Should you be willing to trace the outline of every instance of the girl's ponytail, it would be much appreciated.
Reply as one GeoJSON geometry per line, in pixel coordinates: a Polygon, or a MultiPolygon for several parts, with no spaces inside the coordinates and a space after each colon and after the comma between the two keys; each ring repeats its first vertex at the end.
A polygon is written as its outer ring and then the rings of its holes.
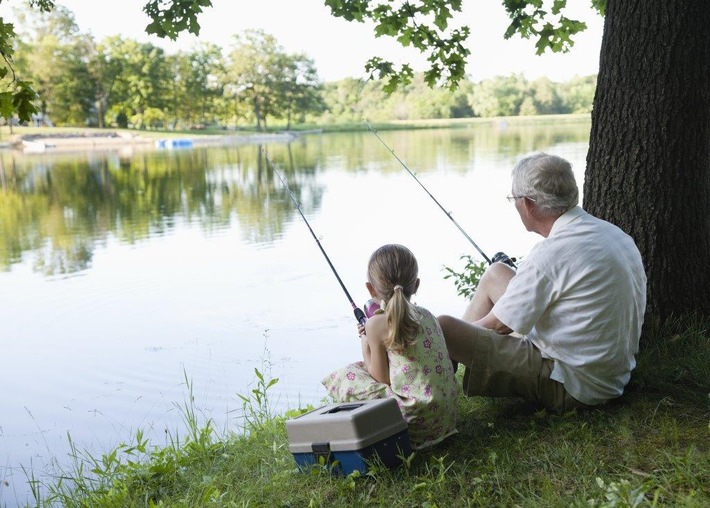
{"type": "Polygon", "coordinates": [[[401,352],[414,342],[420,326],[417,319],[418,318],[416,308],[410,303],[403,287],[399,284],[394,286],[391,296],[386,305],[385,312],[388,328],[388,334],[384,342],[386,348],[394,351],[401,352]]]}
{"type": "Polygon", "coordinates": [[[371,255],[368,265],[368,280],[376,291],[378,296],[383,299],[388,331],[387,336],[383,342],[385,347],[394,351],[401,352],[414,342],[419,331],[419,316],[416,307],[409,301],[412,295],[417,291],[419,282],[418,275],[418,264],[412,252],[407,248],[398,244],[388,244],[379,248],[371,255]]]}

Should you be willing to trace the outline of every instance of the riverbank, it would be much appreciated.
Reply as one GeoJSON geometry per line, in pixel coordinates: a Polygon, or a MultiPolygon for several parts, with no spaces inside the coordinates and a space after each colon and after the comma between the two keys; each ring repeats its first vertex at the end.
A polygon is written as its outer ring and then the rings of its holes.
{"type": "Polygon", "coordinates": [[[20,150],[27,153],[109,149],[125,147],[146,147],[169,148],[215,144],[250,144],[284,142],[291,142],[301,134],[292,132],[269,133],[219,134],[181,134],[177,133],[101,130],[95,129],[82,131],[67,129],[60,130],[48,129],[39,132],[21,133],[16,127],[15,132],[2,147],[8,149],[20,150]]]}
{"type": "Polygon", "coordinates": [[[259,382],[251,395],[243,396],[245,413],[242,429],[219,436],[209,422],[197,422],[195,409],[189,404],[183,411],[189,432],[166,448],[152,447],[137,434],[135,443],[124,444],[100,458],[82,457],[74,451],[77,460],[74,471],[59,471],[57,483],[48,486],[50,495],[44,501],[65,506],[210,506],[547,506],[630,507],[659,506],[710,506],[710,321],[695,319],[671,322],[644,335],[636,372],[623,398],[598,409],[552,416],[518,401],[506,399],[459,398],[458,433],[432,449],[415,453],[399,468],[392,470],[374,466],[366,475],[332,476],[326,465],[304,472],[298,470],[288,447],[284,421],[300,412],[279,416],[268,415],[268,390],[275,382],[258,372],[259,382]]]}
{"type": "MultiPolygon", "coordinates": [[[[125,129],[84,129],[68,127],[33,127],[15,126],[11,133],[8,126],[0,128],[0,148],[21,150],[27,152],[61,151],[103,149],[110,149],[118,147],[153,147],[162,140],[186,140],[192,145],[219,144],[251,144],[292,141],[303,135],[325,132],[350,132],[367,130],[368,125],[365,121],[354,123],[294,126],[292,130],[277,127],[265,132],[245,130],[153,131],[125,129]]],[[[384,123],[372,123],[371,127],[378,130],[461,128],[484,125],[488,125],[497,130],[554,124],[576,123],[582,120],[589,119],[589,115],[540,115],[523,117],[471,118],[392,121],[384,123]]],[[[163,143],[162,148],[169,147],[170,143],[163,143]]]]}

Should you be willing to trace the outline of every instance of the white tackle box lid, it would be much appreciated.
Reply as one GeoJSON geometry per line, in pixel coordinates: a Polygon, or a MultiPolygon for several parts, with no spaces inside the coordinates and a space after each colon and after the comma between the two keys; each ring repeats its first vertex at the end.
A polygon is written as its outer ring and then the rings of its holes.
{"type": "Polygon", "coordinates": [[[293,453],[308,453],[312,451],[312,444],[329,444],[330,451],[350,451],[359,450],[388,438],[407,428],[407,424],[402,415],[394,398],[381,399],[330,404],[319,408],[294,419],[286,421],[287,432],[289,440],[289,450],[293,453]]]}

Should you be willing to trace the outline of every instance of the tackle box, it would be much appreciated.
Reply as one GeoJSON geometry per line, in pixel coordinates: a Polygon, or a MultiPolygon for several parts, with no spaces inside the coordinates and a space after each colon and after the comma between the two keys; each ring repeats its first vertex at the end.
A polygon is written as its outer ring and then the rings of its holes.
{"type": "Polygon", "coordinates": [[[403,457],[409,456],[412,452],[406,423],[399,409],[395,399],[387,398],[355,402],[331,404],[324,406],[286,422],[290,450],[298,466],[302,469],[314,464],[329,465],[333,473],[346,475],[356,470],[363,473],[367,471],[368,463],[375,461],[389,467],[395,467],[401,463],[403,457]]]}

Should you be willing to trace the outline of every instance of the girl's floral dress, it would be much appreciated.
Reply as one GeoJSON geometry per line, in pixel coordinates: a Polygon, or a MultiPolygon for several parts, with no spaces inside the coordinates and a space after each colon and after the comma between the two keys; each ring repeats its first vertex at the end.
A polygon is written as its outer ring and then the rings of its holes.
{"type": "Polygon", "coordinates": [[[336,402],[347,402],[390,397],[396,399],[408,426],[409,438],[414,448],[422,448],[436,444],[455,432],[458,388],[452,365],[441,329],[437,320],[428,310],[418,307],[420,318],[420,330],[415,343],[400,353],[388,351],[390,385],[378,382],[371,377],[362,361],[350,364],[332,373],[321,381],[336,402]]]}

